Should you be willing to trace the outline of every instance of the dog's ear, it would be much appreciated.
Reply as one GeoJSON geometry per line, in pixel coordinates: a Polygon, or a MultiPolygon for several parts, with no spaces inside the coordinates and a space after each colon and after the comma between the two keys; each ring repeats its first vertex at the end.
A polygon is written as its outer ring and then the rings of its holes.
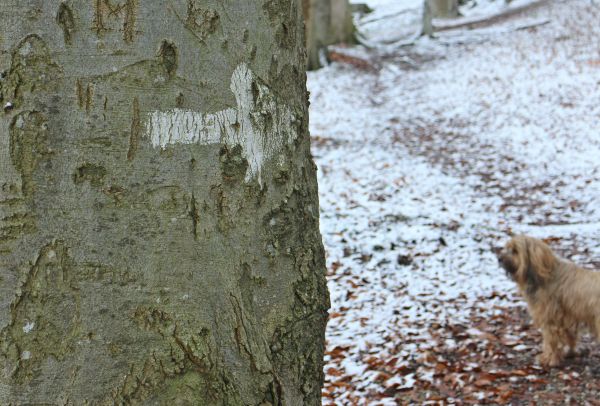
{"type": "Polygon", "coordinates": [[[552,251],[544,242],[530,237],[523,237],[523,243],[525,246],[524,252],[525,252],[523,275],[529,292],[533,293],[547,281],[551,276],[552,272],[556,265],[557,260],[552,251]]]}
{"type": "Polygon", "coordinates": [[[546,280],[550,278],[552,271],[556,266],[557,259],[552,251],[547,244],[540,240],[529,238],[527,239],[530,267],[542,280],[546,280]]]}
{"type": "Polygon", "coordinates": [[[515,279],[519,284],[524,285],[528,284],[528,275],[530,266],[530,262],[528,250],[528,245],[525,236],[514,236],[510,243],[509,247],[513,256],[516,260],[515,262],[517,266],[515,274],[515,279]]]}

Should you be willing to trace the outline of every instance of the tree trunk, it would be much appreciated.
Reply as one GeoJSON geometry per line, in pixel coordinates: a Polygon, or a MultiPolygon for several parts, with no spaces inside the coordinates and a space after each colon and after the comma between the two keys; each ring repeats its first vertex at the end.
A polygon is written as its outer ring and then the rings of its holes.
{"type": "Polygon", "coordinates": [[[320,404],[324,337],[328,300],[324,272],[324,254],[318,230],[318,206],[315,167],[310,157],[302,25],[299,5],[293,0],[139,2],[135,0],[54,1],[32,0],[0,0],[0,213],[0,405],[48,404],[75,405],[285,405],[320,404]]]}
{"type": "Polygon", "coordinates": [[[354,42],[354,26],[352,16],[351,7],[348,0],[331,0],[331,16],[330,39],[330,44],[343,43],[350,43],[354,42]]]}
{"type": "Polygon", "coordinates": [[[424,0],[429,3],[430,10],[432,14],[433,18],[453,18],[458,16],[458,0],[424,0]]]}
{"type": "Polygon", "coordinates": [[[348,0],[302,0],[302,5],[305,22],[306,36],[306,42],[308,61],[308,69],[318,69],[321,65],[321,54],[326,51],[326,46],[338,43],[354,43],[354,38],[355,30],[352,18],[351,8],[348,0]]]}
{"type": "Polygon", "coordinates": [[[311,70],[321,68],[321,54],[325,49],[327,45],[328,33],[329,26],[331,19],[330,0],[302,0],[303,11],[305,23],[307,59],[307,67],[311,70]]]}
{"type": "Polygon", "coordinates": [[[429,36],[429,37],[433,36],[433,31],[432,14],[429,0],[424,0],[423,5],[422,21],[421,34],[423,36],[429,36]]]}

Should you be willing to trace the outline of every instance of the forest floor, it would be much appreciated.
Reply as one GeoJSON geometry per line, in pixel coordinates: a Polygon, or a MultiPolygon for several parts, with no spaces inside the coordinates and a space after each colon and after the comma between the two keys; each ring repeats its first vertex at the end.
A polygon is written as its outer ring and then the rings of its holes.
{"type": "Polygon", "coordinates": [[[328,257],[328,278],[332,305],[327,332],[326,373],[323,401],[326,405],[464,404],[600,404],[600,345],[585,335],[580,344],[582,353],[558,368],[544,369],[536,363],[542,339],[514,285],[502,271],[492,250],[503,245],[512,233],[526,233],[546,240],[558,254],[589,268],[600,269],[600,6],[589,0],[552,1],[479,29],[442,31],[433,39],[421,39],[411,46],[398,46],[391,31],[394,17],[406,14],[392,8],[402,1],[371,0],[374,10],[367,31],[372,47],[336,47],[330,65],[309,75],[313,153],[318,164],[321,202],[321,227],[328,257]]]}

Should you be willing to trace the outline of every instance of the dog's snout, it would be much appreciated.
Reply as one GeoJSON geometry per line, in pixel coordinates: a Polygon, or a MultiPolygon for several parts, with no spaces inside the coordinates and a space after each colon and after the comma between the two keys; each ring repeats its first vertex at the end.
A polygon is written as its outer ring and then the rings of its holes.
{"type": "Polygon", "coordinates": [[[507,247],[493,247],[492,250],[496,256],[498,260],[498,265],[505,270],[508,275],[512,277],[516,272],[516,265],[511,255],[508,256],[507,247]]]}

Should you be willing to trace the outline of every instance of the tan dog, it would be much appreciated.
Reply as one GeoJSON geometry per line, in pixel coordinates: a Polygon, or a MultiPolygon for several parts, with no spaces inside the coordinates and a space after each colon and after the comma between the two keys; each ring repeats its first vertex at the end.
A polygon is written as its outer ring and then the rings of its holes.
{"type": "Polygon", "coordinates": [[[509,241],[499,256],[499,260],[509,276],[516,282],[521,293],[527,302],[534,324],[542,330],[543,340],[542,353],[538,359],[543,366],[558,366],[566,354],[574,354],[578,336],[578,328],[586,325],[596,338],[600,337],[600,274],[580,267],[555,255],[543,241],[527,236],[516,236],[509,241]]]}

